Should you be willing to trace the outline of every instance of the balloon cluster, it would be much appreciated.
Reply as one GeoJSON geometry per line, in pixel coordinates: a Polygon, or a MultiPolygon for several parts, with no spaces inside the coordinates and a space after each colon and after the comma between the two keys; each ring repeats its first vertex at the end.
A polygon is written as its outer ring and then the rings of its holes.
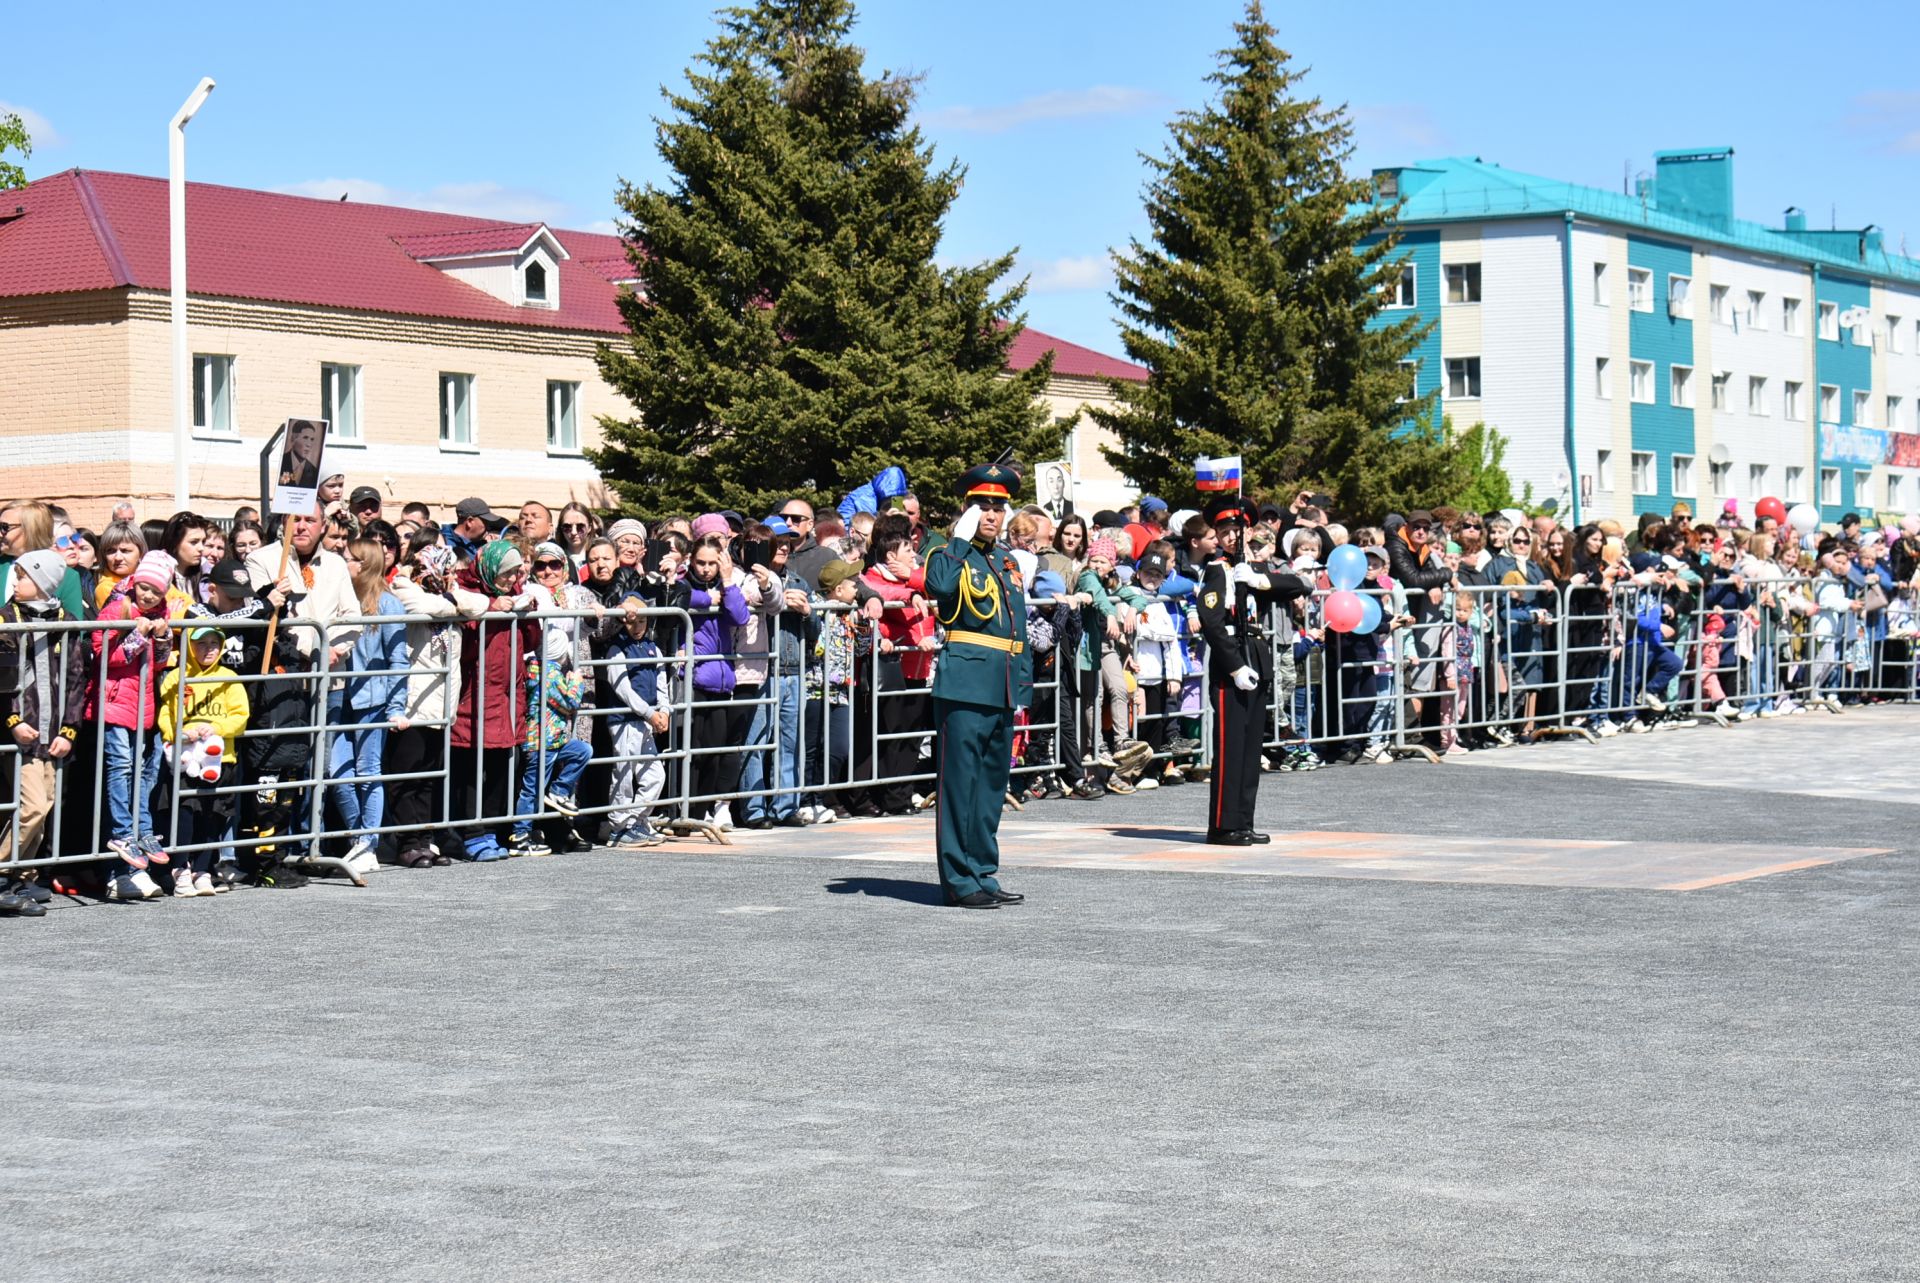
{"type": "Polygon", "coordinates": [[[1328,557],[1326,567],[1329,579],[1334,589],[1323,606],[1326,626],[1339,633],[1373,632],[1382,620],[1382,610],[1378,598],[1372,595],[1363,595],[1355,591],[1366,579],[1368,558],[1362,548],[1352,544],[1342,544],[1334,548],[1328,557]]]}
{"type": "Polygon", "coordinates": [[[1756,517],[1767,518],[1789,526],[1801,536],[1809,535],[1820,527],[1819,510],[1812,505],[1804,503],[1796,504],[1790,510],[1779,498],[1770,496],[1758,501],[1755,506],[1756,517]]]}

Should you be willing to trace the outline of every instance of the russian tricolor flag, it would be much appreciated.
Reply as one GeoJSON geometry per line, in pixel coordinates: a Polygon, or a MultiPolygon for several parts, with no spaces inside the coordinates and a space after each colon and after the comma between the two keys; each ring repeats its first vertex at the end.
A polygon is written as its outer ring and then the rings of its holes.
{"type": "Polygon", "coordinates": [[[1241,456],[1211,459],[1201,458],[1196,461],[1196,488],[1201,491],[1232,491],[1240,489],[1241,477],[1241,456]]]}

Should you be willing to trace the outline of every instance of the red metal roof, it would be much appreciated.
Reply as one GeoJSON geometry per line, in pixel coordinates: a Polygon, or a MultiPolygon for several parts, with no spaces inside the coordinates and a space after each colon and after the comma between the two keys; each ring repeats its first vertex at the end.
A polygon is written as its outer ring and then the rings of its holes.
{"type": "MultiPolygon", "coordinates": [[[[397,207],[327,200],[191,182],[187,187],[189,281],[192,294],[614,335],[624,332],[614,281],[633,275],[618,236],[548,229],[571,257],[559,263],[559,309],[517,308],[422,261],[421,256],[517,249],[539,226],[397,207]]],[[[0,195],[0,297],[64,293],[132,286],[157,291],[169,290],[167,182],[158,178],[75,168],[0,195]]],[[[1028,328],[1011,345],[1009,367],[1026,369],[1050,348],[1056,353],[1055,370],[1061,375],[1145,380],[1145,369],[1028,328]]]]}

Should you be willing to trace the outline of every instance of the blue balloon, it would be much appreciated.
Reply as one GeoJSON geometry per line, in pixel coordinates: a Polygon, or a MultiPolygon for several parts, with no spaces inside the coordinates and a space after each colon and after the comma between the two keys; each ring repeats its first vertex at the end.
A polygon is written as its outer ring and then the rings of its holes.
{"type": "Polygon", "coordinates": [[[1371,595],[1362,595],[1362,616],[1356,631],[1363,633],[1373,633],[1378,627],[1382,618],[1382,609],[1379,597],[1371,595]]]}
{"type": "Polygon", "coordinates": [[[1352,544],[1344,544],[1334,547],[1326,562],[1329,579],[1336,590],[1355,590],[1364,581],[1367,571],[1367,557],[1361,548],[1352,544]]]}

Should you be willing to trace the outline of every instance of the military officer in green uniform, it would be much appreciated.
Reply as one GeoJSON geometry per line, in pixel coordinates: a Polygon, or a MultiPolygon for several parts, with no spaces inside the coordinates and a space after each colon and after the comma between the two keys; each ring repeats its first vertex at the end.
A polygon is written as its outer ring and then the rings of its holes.
{"type": "Polygon", "coordinates": [[[964,475],[959,488],[965,506],[946,543],[928,553],[924,581],[946,635],[933,679],[938,783],[937,867],[948,905],[984,909],[1022,902],[1023,896],[1002,890],[997,881],[999,858],[997,831],[1009,781],[1015,708],[1030,704],[1032,665],[1027,647],[1024,586],[1010,550],[999,543],[1008,501],[1021,482],[1018,473],[1003,463],[978,466],[964,475]]]}

